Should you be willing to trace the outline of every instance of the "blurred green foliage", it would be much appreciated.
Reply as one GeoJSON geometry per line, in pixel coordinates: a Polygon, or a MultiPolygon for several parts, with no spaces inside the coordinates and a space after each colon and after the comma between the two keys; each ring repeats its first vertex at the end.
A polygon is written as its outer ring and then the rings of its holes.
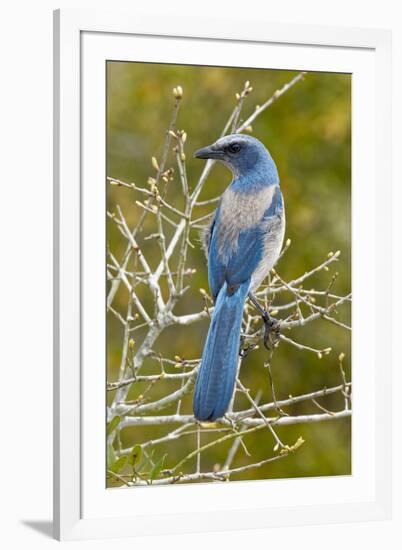
{"type": "MultiPolygon", "coordinates": [[[[340,272],[333,291],[342,296],[351,290],[351,76],[346,74],[310,73],[271,106],[253,123],[253,134],[267,146],[276,162],[286,203],[287,226],[286,238],[292,238],[292,246],[276,267],[284,280],[290,280],[321,263],[330,251],[341,250],[340,262],[334,264],[329,273],[319,272],[310,282],[311,287],[325,289],[335,270],[340,272]]],[[[193,151],[216,140],[235,104],[235,93],[241,90],[246,79],[251,82],[254,91],[245,101],[242,116],[246,117],[277,90],[297,74],[290,71],[109,62],[107,68],[107,175],[146,187],[147,177],[154,174],[150,156],[160,158],[173,104],[172,87],[180,85],[185,89],[176,127],[188,133],[186,145],[189,185],[194,186],[203,168],[204,162],[192,158],[193,151]]],[[[278,399],[340,384],[337,356],[344,351],[346,375],[350,379],[351,343],[350,333],[322,320],[292,331],[292,338],[317,348],[332,347],[333,352],[320,360],[315,354],[300,351],[283,342],[275,352],[272,367],[278,399]]],[[[300,435],[306,442],[297,452],[284,459],[233,477],[233,479],[252,479],[349,474],[351,470],[351,428],[349,419],[279,428],[278,432],[283,441],[292,445],[300,435]]],[[[190,359],[200,357],[208,325],[208,321],[185,327],[171,327],[161,336],[155,349],[172,358],[176,355],[190,359]]],[[[204,304],[198,288],[208,288],[206,262],[195,230],[190,236],[196,247],[190,250],[189,265],[198,271],[190,280],[191,288],[180,302],[178,313],[200,312],[204,304]]],[[[259,350],[245,360],[241,379],[254,395],[259,388],[263,391],[261,403],[272,400],[266,369],[263,365],[266,352],[259,350]]],[[[108,381],[117,380],[122,348],[122,327],[112,314],[107,317],[107,361],[108,381]]],[[[112,212],[120,205],[130,226],[134,226],[141,212],[134,202],[141,197],[122,187],[109,186],[107,192],[108,210],[112,212]]],[[[155,462],[166,454],[165,467],[171,467],[195,447],[195,436],[187,436],[155,449],[155,462]]],[[[255,462],[271,456],[274,443],[270,434],[262,430],[244,440],[255,462]]],[[[231,174],[221,166],[215,166],[204,188],[201,198],[206,199],[222,193],[230,181],[231,174]]],[[[133,446],[166,433],[166,427],[124,429],[121,433],[123,447],[133,446]]],[[[149,215],[140,239],[142,248],[152,267],[159,263],[159,250],[156,242],[142,239],[155,228],[149,215]]],[[[108,222],[108,244],[118,259],[122,258],[126,243],[112,223],[108,222]]],[[[201,458],[203,470],[211,469],[225,459],[229,445],[223,444],[201,458]]],[[[168,189],[168,200],[180,208],[184,204],[177,176],[168,189]]],[[[116,297],[115,307],[124,313],[128,295],[122,288],[116,297]]],[[[343,407],[342,397],[325,398],[325,406],[336,411],[343,407]]],[[[302,403],[292,408],[295,413],[320,412],[309,403],[302,403]]],[[[339,307],[339,320],[350,323],[350,305],[339,307]]],[[[158,365],[152,360],[144,362],[142,373],[158,372],[158,365]]],[[[248,459],[240,448],[232,467],[243,465],[248,459]]],[[[191,413],[191,395],[183,401],[182,413],[191,413]]],[[[162,394],[155,386],[146,396],[151,400],[158,399],[162,394]]],[[[137,386],[128,398],[135,399],[143,388],[137,386]]],[[[163,410],[162,414],[174,414],[177,405],[163,410]]],[[[166,166],[175,166],[171,152],[166,166]]],[[[151,298],[144,297],[145,305],[151,308],[151,298]]],[[[141,333],[136,333],[136,342],[141,340],[141,333]]],[[[202,443],[208,442],[208,436],[203,436],[202,443]]],[[[200,215],[209,211],[200,209],[200,215]]],[[[108,400],[114,396],[108,391],[108,400]]]]}

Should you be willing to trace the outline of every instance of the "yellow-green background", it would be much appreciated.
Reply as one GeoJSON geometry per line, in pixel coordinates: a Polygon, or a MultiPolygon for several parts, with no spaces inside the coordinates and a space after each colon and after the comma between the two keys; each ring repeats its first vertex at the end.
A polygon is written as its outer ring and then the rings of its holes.
{"type": "MultiPolygon", "coordinates": [[[[265,143],[276,162],[286,203],[287,224],[286,237],[292,238],[292,245],[277,267],[280,274],[289,281],[324,260],[329,251],[341,250],[340,262],[327,273],[322,272],[305,285],[324,289],[335,270],[340,273],[334,289],[340,295],[351,291],[350,245],[351,240],[351,75],[311,72],[253,123],[253,135],[265,143]]],[[[194,150],[212,142],[218,137],[236,101],[235,94],[248,79],[254,90],[244,104],[243,113],[247,115],[298,73],[290,71],[109,62],[107,66],[107,171],[109,176],[145,186],[148,176],[154,175],[150,156],[160,158],[173,104],[172,87],[182,85],[184,92],[176,127],[187,131],[187,167],[190,185],[194,186],[205,162],[192,158],[194,150]]],[[[338,353],[345,352],[346,377],[350,378],[350,333],[321,320],[293,331],[290,335],[299,341],[315,347],[333,347],[332,354],[321,359],[283,343],[275,353],[272,366],[278,399],[340,384],[337,362],[338,353]]],[[[295,454],[259,469],[248,471],[231,479],[252,479],[347,474],[351,473],[351,428],[349,419],[314,424],[289,426],[277,430],[286,443],[294,443],[300,435],[307,441],[295,454]]],[[[168,358],[177,355],[192,359],[201,354],[208,321],[189,326],[168,328],[154,348],[168,358]]],[[[197,248],[189,252],[189,266],[198,269],[190,281],[191,287],[176,310],[180,313],[198,312],[204,306],[198,288],[208,288],[206,262],[198,244],[198,234],[194,231],[191,237],[197,248]]],[[[272,400],[266,371],[263,367],[265,353],[261,349],[245,360],[242,372],[243,383],[255,394],[258,389],[263,389],[262,402],[272,400]]],[[[107,368],[109,381],[116,380],[121,357],[122,327],[109,313],[107,328],[107,368]]],[[[134,201],[142,197],[125,188],[108,186],[108,209],[114,212],[116,203],[121,206],[131,227],[135,224],[140,212],[134,201]]],[[[167,453],[166,467],[172,466],[195,446],[195,437],[188,436],[155,449],[155,459],[167,453]]],[[[245,440],[255,462],[273,454],[273,440],[268,432],[260,431],[245,440]]],[[[123,448],[167,433],[166,426],[146,428],[132,428],[121,431],[123,448]]],[[[223,192],[232,177],[223,167],[215,166],[200,198],[208,198],[223,192]]],[[[139,240],[142,248],[153,267],[159,262],[159,249],[155,241],[144,241],[143,237],[156,229],[150,215],[139,240]]],[[[223,461],[229,447],[227,443],[202,456],[202,468],[208,470],[223,461]]],[[[120,261],[126,244],[112,223],[108,222],[108,244],[120,261]]],[[[182,207],[181,187],[176,175],[175,181],[169,184],[168,199],[178,207],[182,207]]],[[[121,289],[113,305],[124,314],[128,295],[121,289]]],[[[335,410],[343,407],[343,400],[337,395],[320,402],[335,410]]],[[[289,413],[321,412],[306,403],[293,407],[289,413]]],[[[240,447],[232,466],[239,466],[249,461],[240,447]]],[[[167,387],[160,384],[147,395],[152,400],[161,396],[167,387]]],[[[339,308],[339,319],[350,323],[350,307],[339,308]]],[[[157,372],[157,364],[146,360],[141,373],[157,372]]],[[[191,414],[191,395],[184,400],[182,412],[191,414]]],[[[135,399],[144,387],[130,391],[129,397],[135,399]]],[[[173,414],[175,405],[157,414],[173,414]]],[[[175,166],[171,153],[166,166],[175,166]]],[[[150,307],[149,297],[144,293],[145,306],[150,307]]],[[[135,333],[136,342],[140,342],[142,333],[135,333]]],[[[200,215],[208,211],[199,209],[200,215]]]]}

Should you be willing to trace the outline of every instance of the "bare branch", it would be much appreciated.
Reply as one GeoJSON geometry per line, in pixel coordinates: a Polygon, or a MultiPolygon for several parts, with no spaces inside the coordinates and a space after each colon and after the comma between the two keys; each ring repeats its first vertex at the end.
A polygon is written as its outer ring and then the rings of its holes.
{"type": "MultiPolygon", "coordinates": [[[[107,299],[107,313],[121,332],[121,353],[119,357],[118,373],[107,385],[107,390],[113,392],[108,410],[108,422],[117,416],[119,421],[108,437],[117,457],[130,455],[138,444],[122,450],[121,432],[128,428],[156,426],[156,433],[140,444],[147,468],[154,468],[157,461],[152,454],[156,446],[163,447],[180,439],[190,446],[190,451],[176,459],[176,466],[168,465],[155,478],[144,468],[116,473],[109,467],[107,474],[114,484],[135,485],[158,485],[202,481],[225,481],[234,475],[258,468],[296,452],[304,440],[300,438],[292,445],[285,441],[286,430],[281,431],[280,439],[276,427],[324,422],[351,418],[351,383],[347,379],[341,355],[339,361],[340,385],[277,400],[280,391],[272,385],[272,402],[260,403],[260,395],[253,397],[244,383],[241,367],[243,356],[258,348],[264,332],[259,313],[249,302],[245,306],[242,327],[242,347],[236,384],[238,395],[244,394],[249,404],[233,411],[233,403],[225,417],[212,424],[197,422],[188,407],[188,395],[192,392],[200,358],[166,357],[166,350],[158,351],[159,339],[166,329],[185,327],[209,319],[213,312],[213,302],[206,291],[191,286],[191,275],[196,272],[189,263],[192,231],[210,219],[219,197],[206,200],[198,200],[214,162],[208,161],[196,183],[189,180],[186,167],[186,132],[175,127],[183,90],[176,88],[174,108],[160,160],[152,156],[153,173],[145,184],[139,185],[109,177],[109,185],[123,193],[130,193],[141,214],[134,227],[130,227],[119,205],[107,215],[115,225],[123,245],[124,255],[108,249],[107,275],[110,287],[107,299]],[[261,430],[263,437],[273,438],[273,455],[258,461],[253,459],[244,439],[261,430]],[[224,442],[231,442],[222,465],[216,464],[212,471],[203,471],[204,456],[224,442]],[[186,292],[203,294],[199,311],[187,311],[180,302],[186,292]],[[170,200],[167,188],[174,175],[184,205],[179,207],[170,200]],[[333,401],[328,405],[326,398],[331,395],[339,396],[342,410],[332,411],[333,401]],[[240,467],[231,468],[234,459],[243,448],[240,467]],[[172,145],[174,167],[168,168],[167,163],[172,145]],[[297,404],[304,402],[308,414],[301,414],[297,404]],[[165,409],[175,414],[160,414],[165,409]],[[197,207],[205,207],[196,215],[197,207]]],[[[279,321],[280,333],[269,354],[269,365],[282,345],[292,346],[299,353],[313,353],[320,358],[331,359],[331,347],[317,348],[309,344],[309,332],[291,334],[294,329],[320,323],[323,327],[328,321],[344,331],[351,328],[337,317],[338,309],[343,306],[349,307],[352,295],[341,296],[334,290],[335,274],[324,288],[303,288],[314,274],[330,270],[340,257],[340,251],[329,254],[321,263],[287,282],[273,270],[267,281],[255,292],[258,303],[279,321]]],[[[249,82],[245,83],[221,133],[251,131],[250,125],[268,108],[303,78],[305,73],[300,73],[253,111],[245,121],[241,122],[242,108],[252,89],[249,82]]],[[[289,254],[289,238],[281,254],[289,254]]]]}

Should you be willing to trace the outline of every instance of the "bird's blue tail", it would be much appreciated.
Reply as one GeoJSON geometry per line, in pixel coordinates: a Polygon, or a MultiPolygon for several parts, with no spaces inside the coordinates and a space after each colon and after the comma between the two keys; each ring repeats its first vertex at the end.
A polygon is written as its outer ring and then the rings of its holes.
{"type": "Polygon", "coordinates": [[[236,376],[238,361],[241,324],[244,304],[250,285],[249,279],[237,287],[237,291],[229,294],[226,282],[219,292],[203,352],[200,368],[198,375],[194,394],[193,407],[195,417],[202,421],[212,421],[223,416],[228,409],[233,392],[236,376]]]}

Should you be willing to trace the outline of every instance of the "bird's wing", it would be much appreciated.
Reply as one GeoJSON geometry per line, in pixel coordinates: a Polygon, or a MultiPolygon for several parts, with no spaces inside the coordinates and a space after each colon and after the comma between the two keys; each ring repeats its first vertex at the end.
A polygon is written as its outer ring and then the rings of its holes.
{"type": "Polygon", "coordinates": [[[214,228],[217,213],[217,209],[213,214],[213,215],[209,223],[204,226],[201,230],[200,234],[202,247],[206,255],[207,256],[208,256],[210,245],[211,240],[214,228]]]}
{"type": "Polygon", "coordinates": [[[223,254],[218,245],[216,235],[216,226],[219,221],[219,208],[217,211],[215,223],[213,224],[209,243],[209,263],[208,267],[210,288],[215,299],[225,281],[229,286],[233,285],[236,286],[242,283],[251,277],[259,265],[266,251],[267,234],[278,229],[278,220],[282,215],[283,209],[282,196],[278,186],[270,204],[265,211],[261,219],[254,225],[247,229],[240,231],[236,245],[229,253],[223,254]]]}
{"type": "Polygon", "coordinates": [[[209,227],[209,231],[204,232],[204,245],[207,249],[208,257],[208,277],[209,285],[214,301],[225,281],[226,264],[220,257],[217,250],[216,233],[216,226],[219,222],[220,204],[215,212],[213,219],[209,227]]]}

